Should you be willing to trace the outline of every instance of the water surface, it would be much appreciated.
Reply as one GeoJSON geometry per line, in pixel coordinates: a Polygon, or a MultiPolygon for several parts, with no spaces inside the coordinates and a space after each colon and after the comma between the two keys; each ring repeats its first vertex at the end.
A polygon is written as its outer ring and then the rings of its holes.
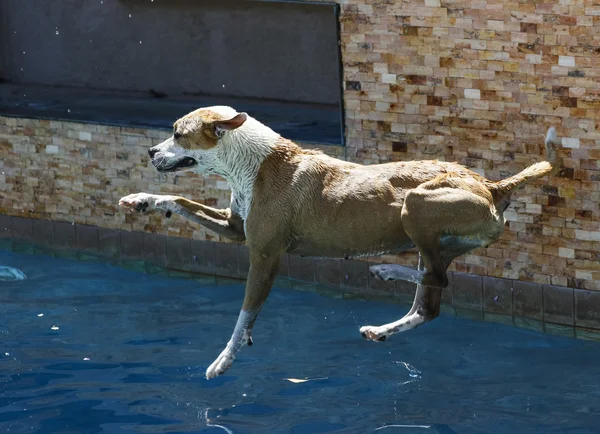
{"type": "Polygon", "coordinates": [[[227,343],[244,296],[242,285],[219,286],[187,280],[145,275],[103,264],[70,261],[0,251],[0,265],[19,267],[28,277],[24,281],[0,282],[0,433],[375,433],[460,434],[483,433],[560,433],[583,434],[600,432],[600,344],[540,334],[511,327],[444,316],[422,327],[379,344],[362,340],[357,330],[361,325],[387,322],[403,315],[409,306],[328,298],[310,293],[274,288],[254,329],[254,347],[244,348],[230,370],[223,376],[207,382],[203,372],[227,343]],[[310,380],[296,383],[289,378],[310,380]]]}

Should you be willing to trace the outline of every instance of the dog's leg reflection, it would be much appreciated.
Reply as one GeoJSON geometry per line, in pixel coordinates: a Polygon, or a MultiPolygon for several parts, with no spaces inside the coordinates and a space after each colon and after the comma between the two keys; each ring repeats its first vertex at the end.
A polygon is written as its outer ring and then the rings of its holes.
{"type": "MultiPolygon", "coordinates": [[[[361,335],[366,339],[381,342],[386,340],[389,336],[415,328],[439,316],[442,288],[429,287],[418,283],[414,301],[409,313],[397,321],[387,324],[379,326],[364,326],[360,328],[361,335]]],[[[418,271],[422,272],[424,268],[422,259],[419,255],[419,260],[418,271]]]]}
{"type": "Polygon", "coordinates": [[[422,268],[417,270],[409,267],[396,264],[380,264],[369,267],[370,273],[372,276],[380,280],[389,281],[402,280],[419,284],[421,283],[425,272],[422,268]]]}

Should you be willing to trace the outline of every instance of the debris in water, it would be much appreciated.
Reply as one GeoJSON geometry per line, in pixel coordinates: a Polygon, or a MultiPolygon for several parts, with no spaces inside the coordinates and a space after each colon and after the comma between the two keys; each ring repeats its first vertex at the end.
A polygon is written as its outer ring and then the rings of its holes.
{"type": "Polygon", "coordinates": [[[288,378],[283,379],[289,381],[295,384],[304,383],[309,381],[322,380],[328,379],[328,377],[322,377],[318,378],[308,378],[304,379],[288,378]]]}
{"type": "Polygon", "coordinates": [[[51,327],[51,330],[59,330],[59,327],[54,325],[51,327]]]}

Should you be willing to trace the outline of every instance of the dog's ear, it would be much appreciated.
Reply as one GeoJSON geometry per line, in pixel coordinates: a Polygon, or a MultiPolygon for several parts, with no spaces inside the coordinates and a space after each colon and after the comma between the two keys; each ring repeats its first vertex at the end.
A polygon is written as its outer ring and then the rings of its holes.
{"type": "Polygon", "coordinates": [[[247,114],[243,112],[238,114],[231,119],[223,121],[215,121],[213,124],[214,132],[215,136],[219,138],[223,137],[225,133],[229,131],[234,130],[242,126],[247,119],[247,114]]]}

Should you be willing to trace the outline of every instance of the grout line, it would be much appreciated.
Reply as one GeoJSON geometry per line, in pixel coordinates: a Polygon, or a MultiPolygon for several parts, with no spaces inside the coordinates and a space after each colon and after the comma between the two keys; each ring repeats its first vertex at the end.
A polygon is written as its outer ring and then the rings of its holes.
{"type": "Polygon", "coordinates": [[[545,295],[544,297],[545,292],[544,290],[545,284],[542,284],[541,286],[542,298],[541,308],[542,312],[542,329],[545,334],[547,329],[546,330],[545,311],[545,295]]]}
{"type": "MultiPolygon", "coordinates": [[[[573,327],[576,328],[576,319],[577,315],[576,308],[575,293],[575,289],[573,288],[571,288],[572,292],[572,299],[573,311],[573,315],[572,319],[573,327]]],[[[575,334],[576,336],[576,330],[574,330],[575,334]]]]}
{"type": "Polygon", "coordinates": [[[515,325],[515,311],[514,292],[515,292],[514,285],[514,279],[510,279],[511,285],[510,284],[511,294],[511,321],[514,328],[515,325]]]}

